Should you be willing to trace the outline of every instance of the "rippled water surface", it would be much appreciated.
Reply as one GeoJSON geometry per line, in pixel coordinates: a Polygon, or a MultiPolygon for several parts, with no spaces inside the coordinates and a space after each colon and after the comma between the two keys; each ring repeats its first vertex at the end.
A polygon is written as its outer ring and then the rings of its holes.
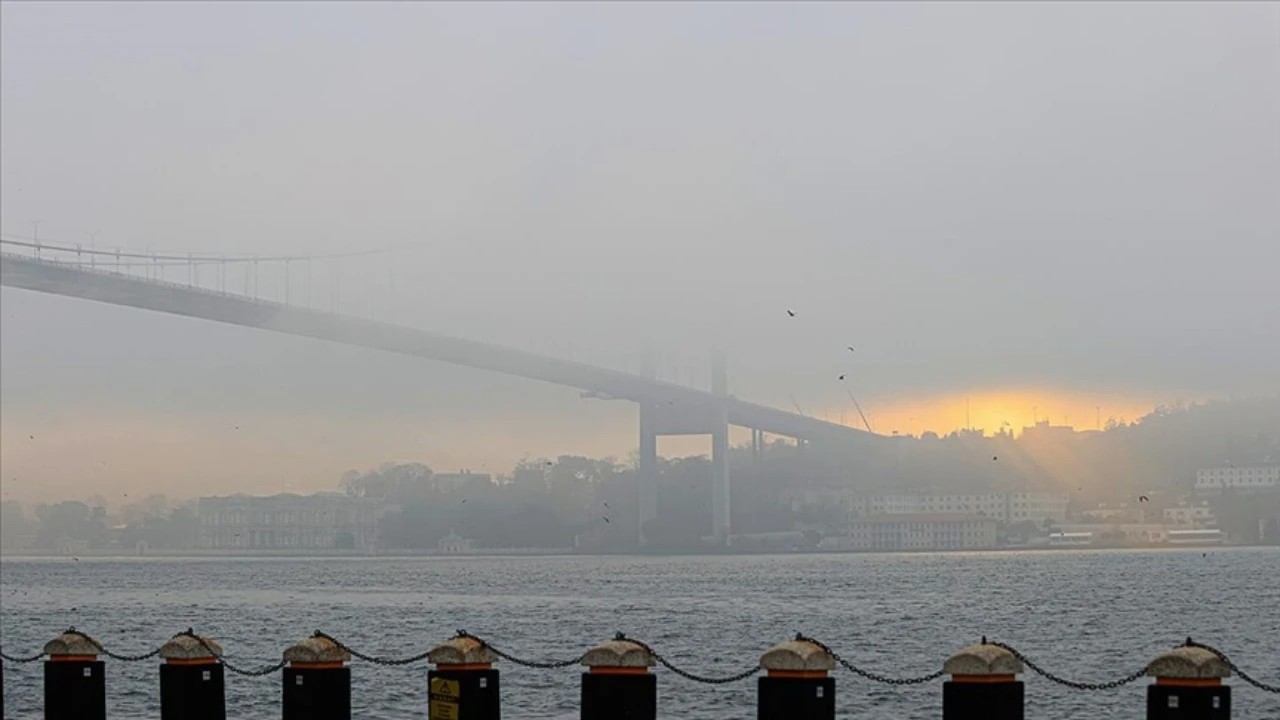
{"type": "MultiPolygon", "coordinates": [[[[948,653],[985,635],[1015,645],[1041,664],[1073,679],[1099,682],[1131,673],[1154,654],[1188,636],[1217,646],[1263,681],[1280,684],[1280,548],[1157,551],[1099,551],[985,554],[351,559],[19,559],[0,561],[0,642],[8,655],[29,654],[70,624],[88,632],[118,653],[136,654],[152,649],[174,632],[191,626],[219,640],[231,662],[253,667],[278,661],[282,649],[319,628],[370,654],[412,656],[463,627],[515,655],[539,659],[568,658],[619,630],[647,641],[678,665],[705,675],[729,675],[750,666],[769,645],[800,631],[822,639],[855,664],[892,676],[920,675],[938,669],[948,653]]],[[[388,668],[353,663],[354,716],[375,719],[426,717],[425,665],[388,668]]],[[[500,662],[505,718],[577,718],[579,670],[528,670],[500,662]]],[[[1074,692],[1029,675],[1026,689],[1029,719],[1143,717],[1145,681],[1107,692],[1074,692]]],[[[836,677],[840,718],[940,718],[941,681],[909,689],[878,685],[841,671],[836,677]]],[[[754,718],[755,680],[724,686],[703,686],[659,670],[660,717],[695,719],[754,718]]],[[[159,717],[156,661],[125,664],[108,660],[108,709],[111,718],[159,717]]],[[[279,718],[279,674],[261,678],[228,677],[229,718],[279,718]]],[[[40,665],[4,665],[5,718],[40,718],[40,665]]],[[[1280,720],[1280,698],[1233,682],[1234,718],[1280,720]]]]}

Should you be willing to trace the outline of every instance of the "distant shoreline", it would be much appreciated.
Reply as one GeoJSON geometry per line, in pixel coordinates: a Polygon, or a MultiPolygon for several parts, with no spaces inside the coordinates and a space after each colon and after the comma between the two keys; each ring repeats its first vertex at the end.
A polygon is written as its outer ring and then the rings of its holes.
{"type": "Polygon", "coordinates": [[[207,550],[179,550],[159,551],[142,554],[128,554],[112,550],[89,550],[73,554],[61,554],[32,551],[0,552],[0,559],[37,560],[71,560],[79,558],[130,560],[137,559],[349,559],[361,558],[380,559],[403,559],[422,558],[455,559],[491,557],[681,557],[704,556],[757,556],[870,555],[993,554],[1030,551],[1043,552],[1075,551],[1178,550],[1206,552],[1210,550],[1279,547],[1267,544],[1221,544],[1209,545],[1178,545],[1158,544],[1078,546],[1012,546],[978,549],[941,549],[902,551],[844,550],[766,551],[748,552],[729,551],[717,552],[705,549],[682,552],[576,552],[569,548],[475,550],[463,553],[444,553],[436,551],[400,551],[372,553],[357,551],[319,551],[297,552],[267,551],[251,553],[207,550]]]}

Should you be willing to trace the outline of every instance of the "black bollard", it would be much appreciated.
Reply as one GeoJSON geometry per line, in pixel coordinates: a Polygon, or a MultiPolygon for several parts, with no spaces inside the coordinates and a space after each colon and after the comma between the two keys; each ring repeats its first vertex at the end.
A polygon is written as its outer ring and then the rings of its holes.
{"type": "Polygon", "coordinates": [[[45,645],[44,651],[48,658],[44,664],[45,720],[106,720],[105,691],[105,665],[98,658],[98,647],[90,638],[72,629],[45,645]]]}
{"type": "Polygon", "coordinates": [[[835,720],[835,682],[827,672],[835,667],[835,660],[825,649],[813,642],[797,637],[797,639],[775,645],[761,657],[760,667],[767,671],[767,675],[758,679],[758,720],[835,720]]]}
{"type": "Polygon", "coordinates": [[[428,705],[428,720],[500,720],[499,672],[491,667],[498,658],[494,653],[474,638],[467,636],[458,636],[432,649],[427,658],[437,666],[428,673],[429,694],[428,705]]]}
{"type": "Polygon", "coordinates": [[[1157,682],[1147,687],[1147,720],[1226,720],[1230,719],[1231,701],[1230,687],[1222,684],[1221,679],[1230,676],[1230,668],[1218,655],[1204,648],[1192,645],[1188,638],[1188,644],[1159,655],[1148,664],[1147,675],[1155,677],[1157,682]]]}
{"type": "Polygon", "coordinates": [[[944,671],[953,677],[943,683],[943,720],[1024,720],[1024,685],[1015,677],[1024,670],[1022,662],[1009,651],[997,646],[987,644],[984,637],[982,643],[965,648],[948,659],[944,665],[944,671]]]}
{"type": "Polygon", "coordinates": [[[983,638],[982,643],[964,648],[946,661],[943,670],[953,678],[943,683],[943,720],[1024,720],[1024,684],[1016,679],[1016,675],[1024,670],[1022,662],[1006,649],[990,644],[983,638]]]}
{"type": "Polygon", "coordinates": [[[330,639],[318,635],[302,641],[286,650],[283,657],[289,664],[283,671],[283,720],[351,720],[351,693],[350,670],[346,665],[351,654],[338,646],[330,639]]]}
{"type": "Polygon", "coordinates": [[[222,651],[221,647],[209,638],[197,638],[188,631],[174,636],[162,646],[159,654],[164,661],[160,668],[160,688],[161,720],[226,720],[224,667],[219,661],[222,651]]]}
{"type": "Polygon", "coordinates": [[[620,633],[615,639],[591,649],[583,657],[581,663],[589,668],[582,676],[582,686],[580,720],[656,720],[656,677],[649,670],[655,663],[650,651],[642,644],[627,640],[620,633]]]}

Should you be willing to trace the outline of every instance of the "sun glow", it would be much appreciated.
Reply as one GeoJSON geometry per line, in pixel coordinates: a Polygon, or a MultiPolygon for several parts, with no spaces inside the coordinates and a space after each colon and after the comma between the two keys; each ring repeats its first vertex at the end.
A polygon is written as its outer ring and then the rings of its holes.
{"type": "MultiPolygon", "coordinates": [[[[928,397],[922,396],[873,399],[861,403],[875,432],[887,435],[895,433],[917,435],[927,431],[944,434],[969,428],[991,435],[1004,431],[1020,434],[1023,427],[1046,421],[1054,425],[1069,425],[1080,431],[1105,428],[1110,421],[1131,422],[1148,413],[1163,400],[1152,397],[1030,389],[987,389],[971,393],[928,397]]],[[[847,425],[860,426],[862,422],[855,409],[841,407],[834,411],[847,425]]],[[[827,410],[827,417],[833,417],[833,411],[827,410]]]]}

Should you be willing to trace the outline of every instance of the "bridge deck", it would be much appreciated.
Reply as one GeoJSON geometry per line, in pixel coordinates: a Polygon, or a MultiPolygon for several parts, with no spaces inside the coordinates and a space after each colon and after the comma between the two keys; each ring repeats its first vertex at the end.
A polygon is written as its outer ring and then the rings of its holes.
{"type": "Polygon", "coordinates": [[[4,253],[0,255],[0,285],[215,321],[387,351],[552,383],[603,395],[697,416],[709,413],[720,401],[725,403],[730,424],[808,440],[836,441],[869,436],[866,432],[731,397],[720,398],[708,392],[629,373],[437,333],[198,288],[4,253]]]}

